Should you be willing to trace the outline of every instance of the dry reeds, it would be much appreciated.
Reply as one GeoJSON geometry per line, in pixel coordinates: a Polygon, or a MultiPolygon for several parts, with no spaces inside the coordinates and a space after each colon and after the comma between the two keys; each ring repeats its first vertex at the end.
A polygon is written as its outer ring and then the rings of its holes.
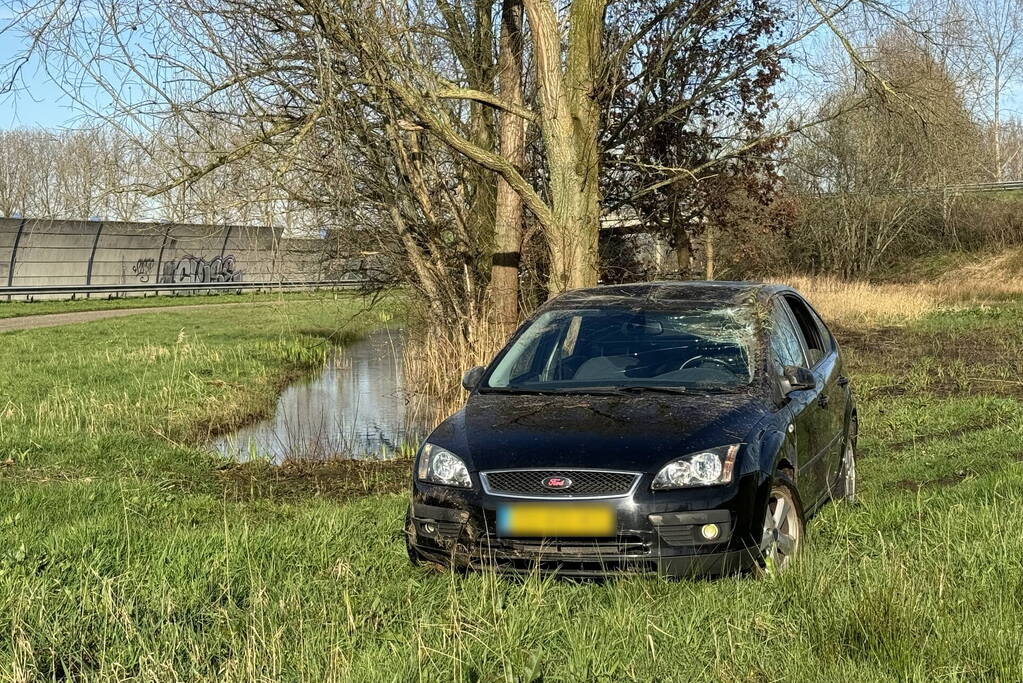
{"type": "Polygon", "coordinates": [[[461,378],[464,372],[472,367],[487,364],[506,342],[508,331],[484,312],[458,328],[427,322],[413,326],[405,342],[404,365],[406,382],[415,414],[428,418],[443,418],[456,410],[465,398],[465,392],[461,385],[461,378]]]}
{"type": "Polygon", "coordinates": [[[862,281],[844,281],[830,276],[789,276],[774,279],[774,281],[792,286],[800,291],[826,319],[846,324],[891,324],[921,316],[936,309],[939,302],[930,286],[891,284],[877,285],[862,281]]]}
{"type": "Polygon", "coordinates": [[[1023,249],[1006,252],[955,270],[934,281],[898,284],[894,283],[875,284],[864,281],[847,281],[828,276],[791,276],[774,278],[773,281],[788,284],[800,290],[826,318],[844,324],[896,324],[917,318],[937,310],[967,308],[993,304],[1023,295],[1023,249]]]}

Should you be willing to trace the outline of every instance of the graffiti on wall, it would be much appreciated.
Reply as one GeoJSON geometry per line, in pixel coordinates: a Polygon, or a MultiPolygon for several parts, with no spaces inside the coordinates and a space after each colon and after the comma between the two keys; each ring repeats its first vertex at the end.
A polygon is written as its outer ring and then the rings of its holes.
{"type": "Polygon", "coordinates": [[[180,283],[193,283],[238,282],[243,280],[243,272],[236,267],[236,260],[234,255],[216,256],[207,262],[203,257],[186,256],[164,265],[161,279],[165,282],[180,283]]]}
{"type": "Polygon", "coordinates": [[[132,271],[138,278],[140,283],[148,283],[153,270],[156,264],[155,260],[151,258],[140,258],[133,267],[132,271]]]}

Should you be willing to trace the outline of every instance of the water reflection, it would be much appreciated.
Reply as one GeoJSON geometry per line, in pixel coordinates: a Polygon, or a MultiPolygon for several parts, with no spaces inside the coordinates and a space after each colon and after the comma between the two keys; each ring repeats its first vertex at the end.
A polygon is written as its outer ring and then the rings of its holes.
{"type": "Polygon", "coordinates": [[[333,457],[392,457],[400,449],[416,443],[429,430],[424,421],[411,416],[405,397],[402,364],[403,337],[400,331],[386,329],[373,332],[363,339],[336,351],[319,374],[290,385],[280,397],[273,417],[243,428],[216,441],[213,446],[221,453],[238,460],[264,459],[277,464],[288,459],[321,459],[333,457]]]}

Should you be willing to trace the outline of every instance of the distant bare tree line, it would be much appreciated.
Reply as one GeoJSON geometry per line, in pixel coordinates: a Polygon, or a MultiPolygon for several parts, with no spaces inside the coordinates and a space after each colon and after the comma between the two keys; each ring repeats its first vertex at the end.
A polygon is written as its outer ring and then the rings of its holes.
{"type": "Polygon", "coordinates": [[[162,187],[180,168],[180,162],[163,152],[170,143],[178,147],[180,154],[199,156],[184,140],[151,140],[146,146],[114,129],[101,128],[61,131],[22,129],[0,131],[0,217],[14,217],[140,221],[166,221],[182,223],[272,225],[298,232],[319,230],[309,211],[285,197],[267,172],[255,160],[219,169],[190,184],[167,189],[162,187]]]}
{"type": "Polygon", "coordinates": [[[0,132],[0,215],[6,217],[19,216],[49,218],[75,218],[106,217],[116,220],[136,220],[141,212],[141,198],[136,194],[117,191],[138,179],[139,161],[137,150],[113,134],[97,131],[54,132],[41,130],[15,130],[0,132]]]}

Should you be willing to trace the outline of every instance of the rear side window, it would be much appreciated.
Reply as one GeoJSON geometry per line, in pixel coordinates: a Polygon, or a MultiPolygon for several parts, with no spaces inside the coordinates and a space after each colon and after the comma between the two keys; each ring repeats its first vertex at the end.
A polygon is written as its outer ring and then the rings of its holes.
{"type": "Polygon", "coordinates": [[[780,368],[791,365],[800,366],[806,366],[800,335],[793,323],[787,307],[782,301],[776,299],[774,305],[774,328],[771,334],[771,353],[780,368]]]}
{"type": "Polygon", "coordinates": [[[812,367],[818,364],[830,351],[830,337],[827,345],[825,345],[821,329],[811,311],[798,297],[785,295],[784,299],[790,310],[801,334],[805,346],[808,366],[812,367]]]}
{"type": "Polygon", "coordinates": [[[823,348],[826,355],[835,349],[835,345],[834,338],[829,329],[813,309],[808,307],[810,313],[820,332],[823,348]]]}

